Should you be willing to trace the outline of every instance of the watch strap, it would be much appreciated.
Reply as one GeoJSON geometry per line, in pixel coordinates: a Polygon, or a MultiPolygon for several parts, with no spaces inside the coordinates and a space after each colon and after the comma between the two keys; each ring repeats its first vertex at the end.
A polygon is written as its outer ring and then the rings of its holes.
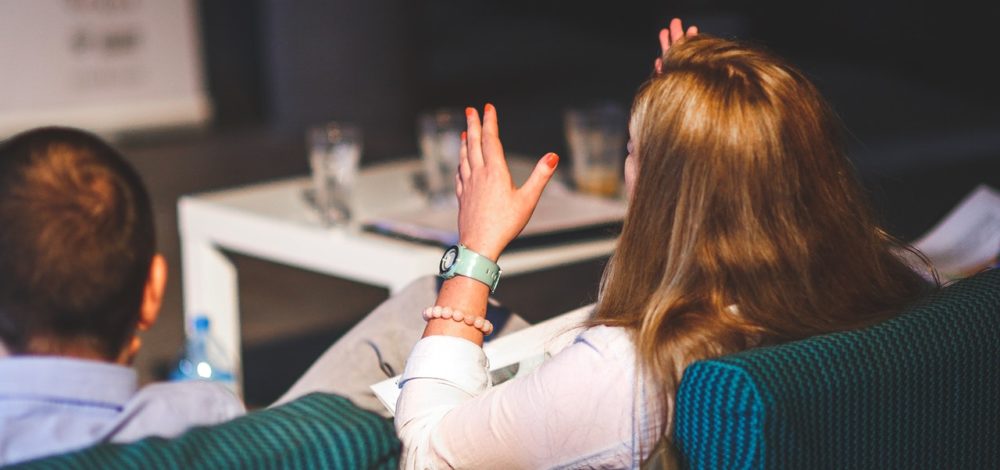
{"type": "Polygon", "coordinates": [[[463,276],[475,279],[483,283],[489,287],[491,293],[495,292],[497,286],[502,272],[501,268],[494,262],[488,258],[462,245],[457,245],[458,251],[456,259],[451,267],[441,275],[444,279],[449,279],[457,275],[463,276]]]}

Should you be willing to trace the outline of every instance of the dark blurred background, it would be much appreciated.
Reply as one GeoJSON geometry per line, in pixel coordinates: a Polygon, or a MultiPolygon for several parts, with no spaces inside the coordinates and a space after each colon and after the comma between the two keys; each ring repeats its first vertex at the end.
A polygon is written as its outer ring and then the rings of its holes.
{"type": "MultiPolygon", "coordinates": [[[[897,206],[897,181],[904,176],[956,167],[978,168],[977,162],[997,160],[1000,143],[1000,98],[992,73],[1000,8],[996,2],[860,1],[819,2],[703,0],[606,2],[524,1],[357,1],[201,0],[200,7],[208,85],[217,116],[209,139],[247,132],[268,134],[280,142],[270,158],[292,158],[280,169],[305,171],[303,129],[310,124],[329,119],[360,121],[366,132],[365,164],[416,153],[415,114],[421,109],[494,103],[500,108],[506,148],[536,156],[550,150],[565,153],[560,112],[569,105],[605,98],[628,104],[658,51],[656,33],[671,16],[679,16],[710,34],[753,41],[793,60],[817,82],[851,131],[852,155],[896,231],[909,238],[922,232],[939,214],[918,215],[897,206]],[[900,209],[908,215],[893,218],[900,209]]],[[[984,167],[973,173],[986,176],[984,167]]]]}
{"type": "MultiPolygon", "coordinates": [[[[447,0],[197,0],[204,68],[215,117],[209,129],[122,135],[119,143],[153,189],[161,246],[171,262],[172,280],[161,323],[150,335],[139,364],[148,380],[169,361],[181,341],[180,269],[175,205],[178,195],[306,173],[305,127],[333,119],[359,122],[366,133],[362,166],[417,154],[415,119],[420,110],[444,106],[497,105],[506,150],[535,156],[551,151],[566,155],[561,120],[564,107],[599,100],[616,100],[627,106],[658,53],[657,31],[676,15],[707,33],[753,41],[791,59],[816,81],[850,130],[851,156],[887,225],[906,240],[924,233],[979,182],[1000,186],[1000,99],[994,74],[1000,8],[996,2],[865,1],[843,0],[834,2],[701,0],[601,2],[539,0],[469,1],[447,0]]],[[[248,400],[261,405],[274,398],[330,341],[387,295],[384,291],[238,256],[248,400]]],[[[593,301],[603,261],[511,280],[501,299],[534,320],[593,301]]]]}

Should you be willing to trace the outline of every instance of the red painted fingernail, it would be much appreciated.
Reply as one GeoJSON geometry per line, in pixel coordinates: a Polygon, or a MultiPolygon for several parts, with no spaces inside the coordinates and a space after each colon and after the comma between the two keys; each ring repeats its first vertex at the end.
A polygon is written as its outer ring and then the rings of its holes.
{"type": "Polygon", "coordinates": [[[553,169],[557,166],[559,161],[559,157],[557,154],[553,153],[549,153],[546,157],[545,163],[551,168],[553,169]]]}
{"type": "Polygon", "coordinates": [[[485,110],[495,112],[495,108],[491,103],[487,103],[485,106],[485,110]]]}
{"type": "Polygon", "coordinates": [[[469,107],[468,106],[465,110],[465,112],[467,117],[471,117],[475,111],[473,108],[469,107]]]}
{"type": "Polygon", "coordinates": [[[465,131],[464,130],[461,134],[461,139],[462,141],[466,141],[467,139],[467,132],[465,131]]]}

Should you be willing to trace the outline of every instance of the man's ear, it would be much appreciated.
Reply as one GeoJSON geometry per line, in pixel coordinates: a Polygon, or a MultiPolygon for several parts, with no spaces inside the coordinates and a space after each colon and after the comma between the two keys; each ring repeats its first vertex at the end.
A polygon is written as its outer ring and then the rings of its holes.
{"type": "Polygon", "coordinates": [[[138,324],[138,330],[142,331],[146,330],[154,324],[159,314],[163,299],[168,272],[167,264],[165,258],[158,253],[153,256],[145,286],[138,324]]]}

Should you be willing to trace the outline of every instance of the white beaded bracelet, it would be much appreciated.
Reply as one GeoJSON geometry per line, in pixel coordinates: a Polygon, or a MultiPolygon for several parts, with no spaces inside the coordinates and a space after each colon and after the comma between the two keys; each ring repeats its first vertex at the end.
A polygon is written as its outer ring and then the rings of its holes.
{"type": "Polygon", "coordinates": [[[429,307],[422,312],[423,320],[428,321],[432,319],[449,319],[466,324],[479,330],[485,335],[490,335],[493,331],[493,326],[491,322],[485,318],[465,314],[459,310],[448,307],[436,306],[429,307]]]}

